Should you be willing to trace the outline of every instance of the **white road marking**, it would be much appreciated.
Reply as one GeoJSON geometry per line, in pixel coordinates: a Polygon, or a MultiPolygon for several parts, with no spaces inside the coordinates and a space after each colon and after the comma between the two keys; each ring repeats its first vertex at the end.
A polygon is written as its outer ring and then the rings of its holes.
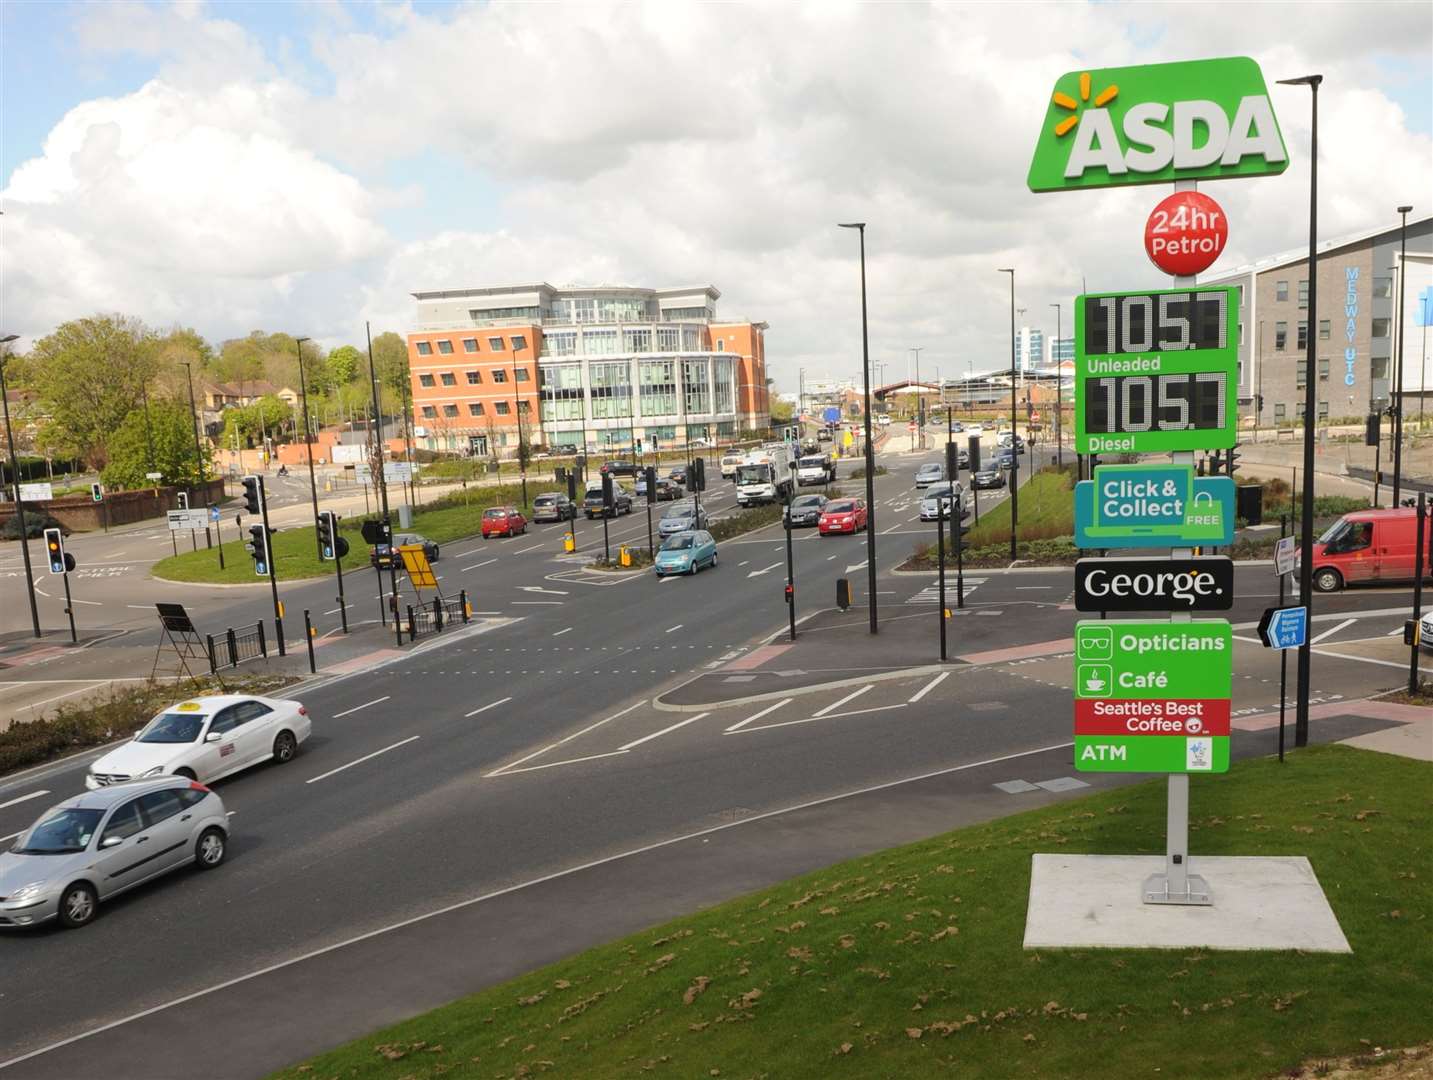
{"type": "Polygon", "coordinates": [[[813,714],[813,718],[819,718],[831,712],[850,701],[873,689],[874,684],[867,684],[850,694],[827,706],[813,714]]]}
{"type": "Polygon", "coordinates": [[[662,575],[658,577],[659,584],[663,584],[676,580],[676,575],[662,575]]]}
{"type": "Polygon", "coordinates": [[[506,776],[511,774],[544,769],[599,759],[623,754],[627,751],[619,749],[619,750],[590,755],[572,759],[565,759],[519,768],[511,767],[487,774],[487,777],[506,776]]]}
{"type": "Polygon", "coordinates": [[[634,704],[610,716],[596,722],[558,741],[553,746],[561,745],[579,737],[613,720],[628,714],[647,703],[643,701],[634,704]]]}
{"type": "Polygon", "coordinates": [[[90,606],[103,606],[101,602],[88,601],[72,597],[70,602],[77,604],[82,604],[90,606]]]}
{"type": "Polygon", "coordinates": [[[1042,585],[1038,586],[1017,586],[1016,591],[1042,590],[1046,590],[1054,588],[1054,586],[1046,585],[1042,585]]]}
{"type": "Polygon", "coordinates": [[[738,568],[745,566],[749,564],[749,560],[744,560],[738,564],[738,568]]]}
{"type": "Polygon", "coordinates": [[[1402,627],[1396,627],[1389,631],[1386,636],[1393,636],[1402,634],[1404,631],[1402,627]]]}
{"type": "Polygon", "coordinates": [[[865,568],[868,564],[868,560],[864,560],[856,564],[848,565],[845,568],[845,573],[849,573],[855,570],[865,568]]]}
{"type": "Polygon", "coordinates": [[[520,554],[536,550],[544,546],[543,544],[539,543],[522,549],[518,549],[513,552],[515,554],[520,554]]]}
{"type": "Polygon", "coordinates": [[[333,715],[330,719],[337,719],[361,710],[370,706],[375,705],[390,699],[391,695],[385,696],[365,703],[333,715]]]}
{"type": "Polygon", "coordinates": [[[707,716],[710,712],[702,712],[673,724],[656,732],[647,735],[619,747],[619,751],[627,751],[637,746],[683,727],[707,716]]]}
{"type": "Polygon", "coordinates": [[[834,560],[837,556],[835,555],[828,556],[828,557],[826,561],[830,561],[834,560]]]}
{"type": "Polygon", "coordinates": [[[899,529],[901,525],[897,524],[887,529],[881,531],[879,535],[885,535],[895,531],[899,529]]]}
{"type": "Polygon", "coordinates": [[[331,776],[416,740],[422,736],[415,735],[405,739],[341,766],[306,781],[308,785],[331,776]]]}
{"type": "Polygon", "coordinates": [[[564,601],[513,601],[513,605],[526,605],[530,606],[537,605],[562,605],[564,601]]]}
{"type": "Polygon", "coordinates": [[[909,699],[908,703],[913,704],[921,700],[924,696],[949,677],[950,672],[942,672],[934,677],[931,681],[924,686],[909,699]]]}
{"type": "Polygon", "coordinates": [[[782,564],[781,562],[777,562],[763,569],[749,572],[747,577],[751,578],[764,575],[775,569],[779,568],[782,564]]]}
{"type": "Polygon", "coordinates": [[[748,724],[767,715],[788,704],[795,699],[787,698],[781,700],[738,722],[725,729],[726,734],[739,730],[748,724]]]}
{"type": "Polygon", "coordinates": [[[1313,638],[1310,643],[1312,645],[1317,644],[1321,641],[1335,634],[1358,621],[1356,618],[1349,618],[1313,638]]]}
{"type": "Polygon", "coordinates": [[[42,797],[49,794],[49,790],[44,789],[35,791],[0,804],[0,810],[12,806],[37,798],[42,797]]]}
{"type": "Polygon", "coordinates": [[[765,724],[731,733],[752,733],[780,727],[809,723],[822,719],[833,719],[903,708],[907,707],[907,703],[902,702],[892,704],[831,714],[823,716],[818,714],[806,718],[765,724]]]}
{"type": "Polygon", "coordinates": [[[323,612],[325,616],[337,613],[343,609],[339,608],[336,608],[323,612]]]}
{"type": "Polygon", "coordinates": [[[539,586],[518,586],[517,588],[522,591],[542,594],[559,595],[569,595],[569,592],[564,590],[554,590],[539,586]]]}
{"type": "Polygon", "coordinates": [[[0,837],[0,845],[8,841],[20,837],[26,830],[22,830],[4,837],[0,837]]]}
{"type": "Polygon", "coordinates": [[[496,557],[464,567],[460,567],[460,572],[464,572],[468,570],[488,565],[497,561],[496,557]]]}
{"type": "Polygon", "coordinates": [[[154,604],[144,605],[127,604],[126,607],[131,609],[144,610],[149,611],[154,609],[154,604]]]}
{"type": "Polygon", "coordinates": [[[465,718],[470,718],[483,712],[511,701],[513,697],[509,696],[483,706],[465,714],[465,718]]]}
{"type": "Polygon", "coordinates": [[[553,743],[539,749],[521,758],[507,766],[502,767],[485,775],[486,779],[497,776],[558,746],[558,743],[553,743]]]}
{"type": "Polygon", "coordinates": [[[677,624],[672,627],[668,628],[664,633],[671,633],[677,630],[681,629],[684,624],[677,624]]]}

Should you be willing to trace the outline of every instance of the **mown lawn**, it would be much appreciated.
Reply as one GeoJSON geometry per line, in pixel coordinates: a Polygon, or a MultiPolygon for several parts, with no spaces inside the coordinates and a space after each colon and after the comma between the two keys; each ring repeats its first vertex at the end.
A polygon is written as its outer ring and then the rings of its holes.
{"type": "MultiPolygon", "coordinates": [[[[1354,951],[1349,955],[1181,950],[1026,950],[1022,947],[1031,854],[1038,852],[1162,853],[1166,787],[1162,780],[1029,812],[828,868],[583,953],[384,1030],[275,1075],[285,1079],[571,1076],[591,1080],[634,1077],[1100,1077],[1254,1078],[1272,1076],[1302,1060],[1417,1044],[1433,1036],[1433,875],[1429,869],[1433,765],[1335,745],[1298,751],[1282,767],[1274,758],[1236,764],[1230,773],[1194,781],[1191,843],[1196,854],[1302,854],[1308,856],[1354,951]]],[[[480,951],[482,943],[454,941],[454,948],[480,951]]]]}
{"type": "MultiPolygon", "coordinates": [[[[1074,535],[1073,472],[1047,468],[1037,473],[1021,486],[1018,493],[1019,513],[1018,540],[1033,541],[1074,535]]],[[[1009,498],[981,513],[979,522],[971,527],[966,535],[968,544],[977,548],[1009,540],[1011,524],[1011,504],[1009,498]]],[[[967,492],[968,499],[974,494],[967,492]]]]}

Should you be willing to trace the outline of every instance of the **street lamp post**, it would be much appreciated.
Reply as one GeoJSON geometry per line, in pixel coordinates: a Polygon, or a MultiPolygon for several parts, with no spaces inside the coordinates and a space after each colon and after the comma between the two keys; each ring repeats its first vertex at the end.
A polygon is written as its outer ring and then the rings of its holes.
{"type": "Polygon", "coordinates": [[[917,438],[916,449],[924,449],[924,402],[923,387],[920,381],[919,356],[924,347],[911,347],[914,354],[915,387],[917,398],[916,418],[917,422],[917,438]]]}
{"type": "MultiPolygon", "coordinates": [[[[204,458],[200,443],[199,418],[194,395],[191,363],[184,362],[186,373],[196,451],[196,464],[199,479],[200,493],[206,506],[209,501],[207,495],[207,477],[204,465],[204,458]]],[[[205,525],[206,545],[210,543],[208,524],[205,525]]],[[[220,544],[220,559],[222,568],[222,538],[220,544]]]]}
{"type": "MultiPolygon", "coordinates": [[[[1317,380],[1315,376],[1315,333],[1307,334],[1304,443],[1303,450],[1303,480],[1300,531],[1300,548],[1303,554],[1299,564],[1300,604],[1307,609],[1307,619],[1312,620],[1312,582],[1314,530],[1314,422],[1317,412],[1317,380]]],[[[1278,82],[1285,85],[1307,85],[1311,92],[1310,194],[1309,199],[1308,326],[1317,327],[1317,180],[1318,90],[1324,76],[1316,74],[1278,82]]],[[[1295,747],[1307,746],[1311,671],[1311,645],[1307,635],[1298,652],[1295,747]]]]}
{"type": "Polygon", "coordinates": [[[518,357],[519,349],[514,348],[513,355],[514,407],[516,411],[516,420],[518,432],[518,452],[522,497],[522,504],[525,514],[528,506],[528,492],[526,470],[530,447],[525,444],[524,435],[522,401],[517,390],[518,357]]]}
{"type": "Polygon", "coordinates": [[[1017,356],[1015,332],[1016,311],[1015,306],[1015,268],[1002,268],[998,271],[1010,274],[1011,318],[1011,423],[1012,427],[1010,492],[1011,510],[1010,555],[1012,562],[1017,558],[1018,501],[1018,445],[1017,418],[1018,414],[1017,393],[1017,356]]]}
{"type": "Polygon", "coordinates": [[[872,634],[878,633],[876,578],[874,475],[875,466],[872,439],[869,347],[864,242],[864,231],[867,224],[863,223],[841,223],[839,227],[857,229],[860,237],[860,261],[863,355],[864,424],[867,519],[866,534],[870,628],[872,634]]]}
{"type": "Polygon", "coordinates": [[[4,379],[5,361],[9,356],[11,343],[19,338],[13,334],[0,338],[0,346],[6,346],[0,354],[0,399],[3,403],[3,411],[10,457],[11,477],[13,481],[17,515],[20,527],[20,541],[27,584],[27,593],[32,620],[33,633],[36,638],[42,637],[35,594],[33,575],[28,548],[28,536],[23,502],[20,497],[20,480],[12,426],[8,406],[8,396],[4,379]]]}
{"type": "Polygon", "coordinates": [[[310,431],[310,422],[306,390],[307,386],[302,349],[302,344],[310,339],[306,337],[297,337],[296,342],[299,370],[304,432],[304,439],[310,479],[311,495],[315,525],[315,537],[321,559],[323,555],[323,545],[318,536],[318,525],[319,509],[317,500],[315,472],[310,431]]]}
{"type": "Polygon", "coordinates": [[[1396,509],[1400,504],[1404,388],[1403,347],[1403,328],[1406,267],[1406,227],[1407,215],[1413,208],[1410,204],[1396,208],[1401,217],[1400,236],[1400,258],[1398,270],[1399,288],[1396,323],[1398,344],[1395,362],[1396,380],[1396,408],[1394,422],[1394,492],[1393,505],[1396,509]]]}
{"type": "Polygon", "coordinates": [[[1057,315],[1057,332],[1052,353],[1056,371],[1055,419],[1057,468],[1062,467],[1062,444],[1063,380],[1060,354],[1062,327],[1062,304],[1056,303],[1049,306],[1055,307],[1057,315]]]}

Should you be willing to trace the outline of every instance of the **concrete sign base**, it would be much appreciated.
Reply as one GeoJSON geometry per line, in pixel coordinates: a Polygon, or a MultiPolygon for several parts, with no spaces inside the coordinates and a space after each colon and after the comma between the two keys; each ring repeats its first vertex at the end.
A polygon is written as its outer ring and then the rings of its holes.
{"type": "Polygon", "coordinates": [[[1190,867],[1216,885],[1211,906],[1150,905],[1142,902],[1142,888],[1147,877],[1165,869],[1162,856],[1124,856],[1037,854],[1033,858],[1024,948],[1202,948],[1237,950],[1292,950],[1347,953],[1352,951],[1332,911],[1310,863],[1302,856],[1262,857],[1193,857],[1190,867]]]}

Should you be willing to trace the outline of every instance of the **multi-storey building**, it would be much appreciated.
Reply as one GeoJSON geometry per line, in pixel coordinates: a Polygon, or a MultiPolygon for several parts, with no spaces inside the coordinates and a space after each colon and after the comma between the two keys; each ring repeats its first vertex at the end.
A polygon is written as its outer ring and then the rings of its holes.
{"type": "Polygon", "coordinates": [[[721,293],[713,286],[663,289],[620,287],[562,288],[540,283],[473,289],[417,292],[417,328],[408,335],[415,426],[420,444],[430,449],[512,457],[523,437],[536,448],[601,452],[635,445],[666,447],[697,439],[722,442],[770,425],[764,342],[765,322],[719,320],[715,307],[721,293]]]}
{"type": "Polygon", "coordinates": [[[1023,326],[1016,333],[1016,352],[1019,370],[1026,373],[1044,365],[1045,339],[1043,331],[1037,328],[1023,326]]]}

